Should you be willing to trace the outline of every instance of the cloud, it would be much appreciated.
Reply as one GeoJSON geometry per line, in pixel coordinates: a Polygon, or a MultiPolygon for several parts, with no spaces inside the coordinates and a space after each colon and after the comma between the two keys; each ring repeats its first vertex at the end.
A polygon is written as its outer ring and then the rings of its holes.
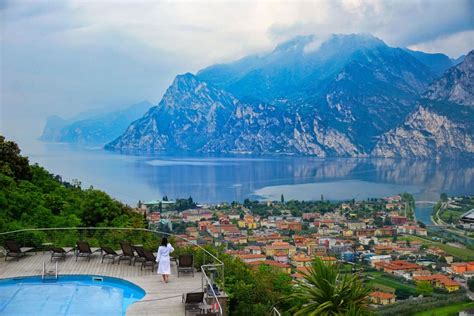
{"type": "Polygon", "coordinates": [[[280,42],[298,35],[316,34],[315,41],[307,46],[308,51],[316,48],[324,38],[333,33],[372,33],[393,46],[408,46],[412,48],[443,52],[455,57],[472,48],[473,14],[473,1],[465,0],[444,1],[440,0],[386,0],[382,1],[368,0],[328,0],[292,2],[262,1],[219,2],[215,1],[108,1],[10,1],[1,1],[0,36],[2,70],[0,87],[1,107],[0,132],[17,135],[27,133],[18,129],[21,121],[29,121],[27,127],[35,138],[40,132],[46,116],[56,114],[68,117],[90,108],[132,103],[146,99],[156,103],[176,73],[194,72],[213,63],[230,61],[247,55],[270,50],[280,42]]]}
{"type": "Polygon", "coordinates": [[[460,56],[462,54],[466,54],[470,51],[474,49],[474,30],[469,30],[450,34],[445,36],[441,36],[429,41],[424,42],[415,44],[408,47],[410,49],[423,51],[433,53],[441,52],[442,51],[451,56],[455,58],[460,56]]]}

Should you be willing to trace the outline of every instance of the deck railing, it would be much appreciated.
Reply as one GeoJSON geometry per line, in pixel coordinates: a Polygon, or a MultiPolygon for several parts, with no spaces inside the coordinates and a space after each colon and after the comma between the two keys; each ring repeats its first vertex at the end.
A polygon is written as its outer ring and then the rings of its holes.
{"type": "MultiPolygon", "coordinates": [[[[224,284],[224,263],[216,256],[197,243],[188,239],[185,237],[166,232],[142,228],[114,227],[56,227],[52,228],[30,228],[0,233],[0,244],[3,245],[5,240],[14,239],[24,246],[34,246],[39,247],[52,244],[56,246],[70,246],[78,240],[86,240],[90,239],[97,244],[97,242],[115,246],[122,240],[131,239],[145,241],[158,246],[160,236],[167,236],[184,241],[191,246],[199,248],[204,253],[203,262],[200,267],[202,274],[202,291],[206,293],[207,285],[210,285],[211,295],[217,306],[217,313],[223,316],[223,309],[219,299],[214,290],[214,278],[210,278],[208,274],[209,270],[219,271],[222,287],[224,284]],[[142,235],[135,235],[144,233],[156,239],[150,239],[142,235]],[[205,263],[208,255],[212,262],[205,263]],[[97,232],[102,232],[102,236],[98,236],[94,235],[97,232]],[[83,236],[91,233],[94,232],[92,237],[83,236]],[[110,234],[104,237],[105,233],[110,234]],[[117,232],[122,234],[116,235],[117,232]]],[[[43,267],[43,275],[45,272],[45,267],[43,267]]]]}

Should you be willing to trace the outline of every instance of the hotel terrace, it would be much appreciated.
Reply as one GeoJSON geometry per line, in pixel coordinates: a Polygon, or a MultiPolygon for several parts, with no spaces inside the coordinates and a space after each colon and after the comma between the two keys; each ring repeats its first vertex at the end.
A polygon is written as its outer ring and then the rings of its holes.
{"type": "MultiPolygon", "coordinates": [[[[206,253],[205,263],[193,273],[178,274],[178,265],[177,261],[172,261],[170,281],[167,285],[161,281],[161,277],[156,272],[156,265],[151,266],[143,266],[137,255],[134,261],[108,260],[104,255],[100,247],[91,247],[92,253],[89,258],[77,256],[75,247],[63,247],[68,252],[62,257],[56,258],[48,249],[57,244],[65,244],[60,240],[66,231],[65,229],[34,229],[0,233],[2,241],[15,240],[21,245],[28,246],[28,241],[24,239],[25,233],[44,233],[55,239],[50,243],[45,243],[20,257],[6,257],[4,252],[0,252],[0,256],[5,256],[5,260],[0,260],[0,279],[26,280],[30,277],[42,278],[43,282],[57,282],[64,278],[72,276],[81,276],[88,277],[99,282],[108,277],[128,281],[144,290],[145,296],[132,304],[126,309],[126,315],[185,315],[185,306],[183,299],[190,293],[204,292],[204,301],[194,313],[213,312],[209,315],[225,315],[227,300],[227,296],[222,292],[216,294],[210,284],[216,284],[223,279],[223,263],[217,258],[193,242],[179,236],[142,229],[104,228],[70,228],[66,233],[73,233],[85,240],[90,239],[91,243],[98,233],[119,236],[126,231],[134,235],[141,235],[145,238],[156,237],[165,234],[171,239],[175,239],[192,247],[198,247],[206,253]],[[93,237],[89,234],[93,231],[93,237]]],[[[186,315],[195,315],[189,311],[186,315]]]]}

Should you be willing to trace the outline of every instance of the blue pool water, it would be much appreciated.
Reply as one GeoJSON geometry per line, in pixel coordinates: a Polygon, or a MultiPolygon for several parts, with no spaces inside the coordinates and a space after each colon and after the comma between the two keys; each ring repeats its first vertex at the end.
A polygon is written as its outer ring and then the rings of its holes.
{"type": "Polygon", "coordinates": [[[145,297],[145,291],[132,283],[124,280],[109,277],[85,275],[62,275],[56,280],[43,281],[40,277],[23,277],[0,280],[0,315],[85,315],[125,315],[126,310],[129,305],[145,297]]]}

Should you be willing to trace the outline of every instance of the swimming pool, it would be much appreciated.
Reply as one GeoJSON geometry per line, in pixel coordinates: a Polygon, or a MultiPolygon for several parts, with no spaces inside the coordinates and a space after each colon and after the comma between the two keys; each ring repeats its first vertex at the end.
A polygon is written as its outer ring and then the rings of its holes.
{"type": "Polygon", "coordinates": [[[28,277],[20,277],[0,280],[0,315],[89,315],[124,315],[128,306],[144,297],[146,293],[143,289],[132,283],[121,279],[109,277],[92,275],[60,275],[57,280],[42,280],[40,276],[28,277]]]}

